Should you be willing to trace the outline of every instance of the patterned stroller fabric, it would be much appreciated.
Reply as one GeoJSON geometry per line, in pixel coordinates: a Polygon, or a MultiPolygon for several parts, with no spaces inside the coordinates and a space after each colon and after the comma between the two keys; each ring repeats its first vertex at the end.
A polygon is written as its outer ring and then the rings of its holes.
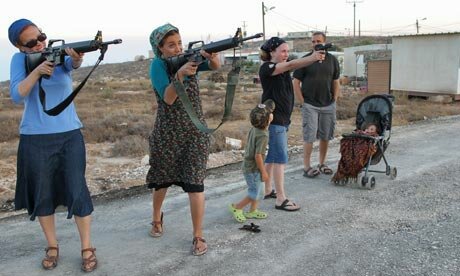
{"type": "MultiPolygon", "coordinates": [[[[340,150],[341,156],[337,170],[331,180],[336,183],[345,183],[349,181],[356,181],[360,173],[366,168],[366,177],[367,171],[370,165],[378,164],[383,156],[388,145],[391,134],[392,116],[392,100],[395,98],[391,95],[380,95],[376,94],[365,97],[358,105],[356,117],[356,130],[350,134],[343,134],[340,144],[340,150]],[[363,130],[368,123],[372,123],[378,125],[380,132],[376,137],[367,135],[363,130]]],[[[385,162],[389,170],[389,165],[385,162]]]]}
{"type": "Polygon", "coordinates": [[[340,143],[340,149],[341,157],[336,172],[330,181],[336,182],[343,181],[341,182],[356,181],[358,175],[366,165],[371,156],[378,151],[373,138],[367,135],[364,135],[362,131],[358,130],[355,134],[351,134],[343,137],[340,143]]]}

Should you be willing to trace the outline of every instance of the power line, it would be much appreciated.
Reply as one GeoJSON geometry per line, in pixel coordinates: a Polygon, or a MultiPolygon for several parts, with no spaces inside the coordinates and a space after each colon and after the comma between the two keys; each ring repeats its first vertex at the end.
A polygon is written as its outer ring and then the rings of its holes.
{"type": "MultiPolygon", "coordinates": [[[[414,22],[410,24],[395,26],[377,29],[360,29],[361,34],[368,35],[383,35],[387,36],[413,33],[414,22]]],[[[317,30],[322,29],[315,26],[313,26],[295,19],[290,16],[284,15],[275,10],[270,11],[280,19],[285,22],[285,24],[291,27],[293,31],[306,31],[317,30]]],[[[343,35],[344,33],[343,28],[328,25],[327,30],[329,35],[343,35]]],[[[460,22],[454,22],[452,23],[444,24],[440,26],[430,26],[430,28],[434,29],[438,28],[439,32],[440,31],[444,30],[445,32],[452,31],[444,27],[447,27],[459,25],[460,30],[460,22]]],[[[423,25],[424,29],[429,27],[424,24],[423,25]]],[[[355,2],[358,3],[358,1],[355,2]]]]}

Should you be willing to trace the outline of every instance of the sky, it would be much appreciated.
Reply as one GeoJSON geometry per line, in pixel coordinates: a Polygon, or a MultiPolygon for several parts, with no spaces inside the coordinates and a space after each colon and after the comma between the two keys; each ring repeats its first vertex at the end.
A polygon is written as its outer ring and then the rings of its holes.
{"type": "MultiPolygon", "coordinates": [[[[10,44],[8,38],[8,28],[13,21],[20,18],[27,18],[36,24],[52,39],[63,39],[68,43],[93,39],[98,30],[102,31],[104,41],[122,38],[122,44],[109,46],[103,63],[112,63],[132,61],[137,54],[147,56],[150,49],[149,36],[154,28],[168,22],[178,27],[185,45],[190,41],[201,40],[206,42],[224,39],[234,35],[237,28],[241,27],[249,36],[263,31],[263,17],[264,17],[266,37],[283,36],[290,32],[317,30],[327,31],[328,35],[343,35],[358,36],[359,26],[361,30],[361,35],[380,35],[387,36],[416,34],[416,21],[419,21],[419,33],[460,32],[460,0],[419,1],[407,0],[361,0],[357,1],[343,0],[310,1],[300,0],[243,0],[221,1],[216,0],[160,1],[124,0],[114,1],[97,1],[81,0],[72,2],[55,2],[22,0],[10,1],[7,8],[4,4],[0,12],[0,69],[0,81],[8,80],[10,59],[17,49],[10,44]],[[262,14],[262,4],[266,7],[265,17],[262,14]]],[[[98,56],[97,52],[85,54],[84,66],[94,65],[98,56]]]]}

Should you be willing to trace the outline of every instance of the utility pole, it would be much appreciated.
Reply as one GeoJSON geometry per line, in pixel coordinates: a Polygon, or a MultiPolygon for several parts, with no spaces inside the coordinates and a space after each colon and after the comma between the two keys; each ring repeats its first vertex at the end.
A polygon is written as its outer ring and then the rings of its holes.
{"type": "MultiPolygon", "coordinates": [[[[419,24],[419,20],[417,17],[416,22],[416,33],[419,34],[419,28],[420,28],[419,24]]],[[[428,19],[426,17],[421,19],[420,20],[420,21],[428,19]]]]}
{"type": "Polygon", "coordinates": [[[247,24],[246,26],[246,21],[243,21],[243,27],[242,25],[243,29],[243,35],[242,33],[243,37],[245,37],[247,36],[246,28],[247,24]]]}
{"type": "Polygon", "coordinates": [[[353,3],[354,14],[353,25],[353,37],[357,36],[356,35],[356,3],[361,3],[364,1],[358,1],[352,0],[354,1],[347,1],[347,3],[353,3]]]}
{"type": "Polygon", "coordinates": [[[358,37],[361,37],[361,28],[360,19],[358,22],[358,37]]]}
{"type": "Polygon", "coordinates": [[[267,8],[264,4],[264,2],[262,2],[262,18],[263,34],[263,39],[264,43],[266,39],[265,36],[265,16],[266,12],[275,8],[274,6],[273,6],[269,8],[267,8]]]}

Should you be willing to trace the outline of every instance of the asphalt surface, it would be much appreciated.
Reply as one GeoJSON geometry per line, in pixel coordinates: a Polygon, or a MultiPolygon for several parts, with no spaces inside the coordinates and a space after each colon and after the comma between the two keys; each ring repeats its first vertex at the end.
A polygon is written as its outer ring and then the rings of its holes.
{"type": "MultiPolygon", "coordinates": [[[[246,194],[244,181],[238,165],[214,172],[206,180],[206,213],[204,227],[204,235],[208,242],[209,250],[205,256],[197,257],[191,255],[192,236],[188,197],[178,189],[171,189],[164,204],[164,236],[156,239],[148,236],[151,218],[151,195],[145,192],[131,194],[120,199],[96,202],[92,234],[100,267],[90,275],[319,275],[460,275],[460,189],[458,180],[460,176],[460,116],[425,121],[404,127],[394,128],[390,139],[391,143],[385,154],[391,166],[397,168],[398,176],[393,181],[388,175],[375,173],[376,187],[372,190],[363,189],[353,183],[343,187],[332,185],[330,176],[322,175],[312,180],[302,176],[302,160],[299,154],[292,155],[285,174],[287,195],[303,207],[297,212],[287,212],[274,209],[274,199],[262,200],[260,208],[270,214],[266,220],[250,220],[260,226],[260,233],[238,230],[243,225],[233,220],[226,207],[229,203],[238,201],[246,194]]],[[[80,270],[80,244],[74,221],[65,219],[66,214],[61,212],[57,214],[57,228],[61,254],[58,266],[52,271],[44,271],[40,265],[46,244],[38,222],[31,222],[23,215],[0,220],[0,275],[75,275],[84,274],[80,270]]],[[[328,163],[335,171],[340,156],[338,141],[331,144],[328,163]]],[[[382,169],[383,161],[373,169],[382,169]]],[[[313,160],[317,160],[316,149],[313,160]]]]}

